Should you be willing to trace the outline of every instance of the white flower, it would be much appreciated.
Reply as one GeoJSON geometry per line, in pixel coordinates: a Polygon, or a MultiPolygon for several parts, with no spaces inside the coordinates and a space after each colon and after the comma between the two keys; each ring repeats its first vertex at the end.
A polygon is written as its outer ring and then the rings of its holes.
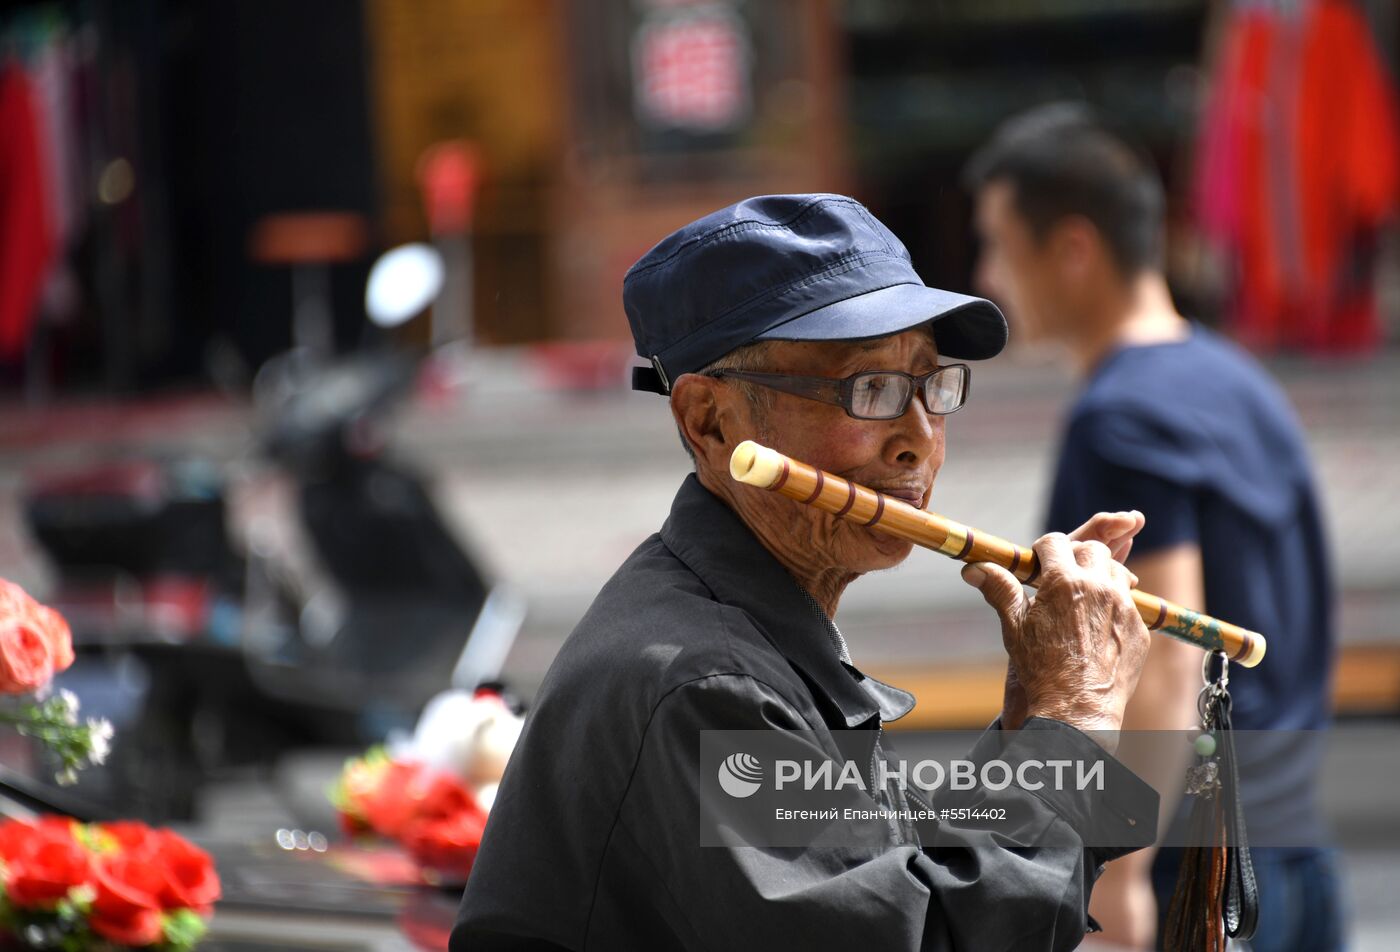
{"type": "Polygon", "coordinates": [[[76,694],[69,689],[61,689],[58,693],[58,699],[62,708],[64,722],[70,725],[77,725],[80,702],[76,694]]]}
{"type": "Polygon", "coordinates": [[[100,765],[104,763],[110,753],[112,739],[114,735],[114,729],[110,721],[104,718],[90,718],[87,722],[90,740],[90,762],[94,765],[100,765]]]}

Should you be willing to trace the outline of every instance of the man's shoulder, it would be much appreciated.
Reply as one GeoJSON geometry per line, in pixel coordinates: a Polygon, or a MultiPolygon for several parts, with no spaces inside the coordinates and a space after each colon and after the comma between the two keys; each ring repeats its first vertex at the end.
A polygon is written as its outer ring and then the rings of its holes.
{"type": "Polygon", "coordinates": [[[1287,415],[1287,399],[1271,374],[1253,357],[1223,335],[1202,327],[1195,327],[1189,339],[1176,344],[1127,348],[1109,360],[1088,382],[1070,411],[1071,422],[1104,419],[1147,421],[1159,426],[1187,423],[1198,413],[1220,421],[1222,412],[1248,411],[1256,415],[1261,407],[1287,415]]]}
{"type": "Polygon", "coordinates": [[[667,693],[689,682],[721,675],[737,675],[789,687],[798,679],[752,617],[742,609],[719,601],[691,569],[671,552],[655,534],[640,545],[606,583],[561,648],[546,680],[552,694],[609,685],[620,702],[628,698],[650,710],[667,693]]]}
{"type": "Polygon", "coordinates": [[[1065,427],[1057,485],[1068,487],[1090,472],[1121,490],[1144,480],[1222,499],[1260,525],[1277,526],[1287,524],[1314,489],[1303,432],[1285,395],[1263,367],[1232,343],[1214,332],[1197,329],[1190,340],[1177,346],[1130,348],[1097,374],[1074,405],[1065,427]]]}

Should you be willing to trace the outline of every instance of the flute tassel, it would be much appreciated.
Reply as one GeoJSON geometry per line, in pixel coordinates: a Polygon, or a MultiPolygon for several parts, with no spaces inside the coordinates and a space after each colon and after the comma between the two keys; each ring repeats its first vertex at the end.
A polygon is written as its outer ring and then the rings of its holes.
{"type": "Polygon", "coordinates": [[[1257,925],[1258,897],[1238,789],[1238,773],[1231,727],[1227,661],[1218,651],[1206,656],[1206,685],[1198,702],[1204,732],[1197,740],[1198,762],[1187,771],[1186,794],[1195,797],[1189,822],[1189,839],[1169,908],[1161,945],[1167,952],[1225,952],[1228,937],[1249,939],[1257,925]],[[1213,678],[1209,673],[1213,662],[1220,666],[1213,678]]]}
{"type": "Polygon", "coordinates": [[[1162,947],[1173,952],[1222,952],[1225,948],[1224,922],[1220,912],[1225,875],[1227,847],[1224,843],[1225,828],[1220,796],[1198,799],[1192,809],[1189,826],[1192,843],[1210,842],[1211,846],[1193,845],[1185,848],[1176,886],[1171,899],[1162,947]]]}

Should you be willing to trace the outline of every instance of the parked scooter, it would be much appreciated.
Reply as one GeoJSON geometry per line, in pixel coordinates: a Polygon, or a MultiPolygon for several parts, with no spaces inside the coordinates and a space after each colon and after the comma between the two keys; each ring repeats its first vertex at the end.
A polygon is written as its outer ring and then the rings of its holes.
{"type": "MultiPolygon", "coordinates": [[[[89,708],[97,696],[110,695],[104,711],[119,729],[109,769],[89,772],[80,791],[154,820],[189,817],[199,783],[221,769],[242,764],[270,765],[287,750],[308,746],[362,746],[412,724],[429,698],[449,687],[467,688],[496,679],[525,614],[521,600],[492,583],[444,523],[421,477],[391,456],[383,436],[390,414],[412,393],[419,360],[386,347],[375,347],[322,365],[292,355],[262,373],[255,391],[262,425],[259,454],[293,480],[300,519],[324,583],[305,593],[283,584],[278,554],[257,544],[236,553],[225,529],[225,493],[218,470],[186,461],[143,461],[115,470],[104,468],[34,487],[25,505],[31,528],[59,571],[58,590],[49,600],[70,619],[80,657],[72,675],[89,708]]],[[[381,258],[371,277],[370,315],[382,329],[418,312],[436,295],[431,248],[381,258]]]]}
{"type": "Polygon", "coordinates": [[[294,478],[301,522],[328,585],[296,606],[279,599],[275,568],[255,555],[250,558],[245,606],[249,621],[244,646],[249,671],[265,694],[302,707],[321,724],[318,733],[329,742],[366,743],[381,739],[390,729],[410,727],[428,698],[451,685],[469,687],[497,676],[524,614],[516,599],[492,588],[476,561],[452,536],[420,477],[386,452],[384,432],[388,409],[413,385],[415,362],[386,352],[351,358],[319,371],[267,409],[270,425],[263,442],[266,455],[294,478]]]}

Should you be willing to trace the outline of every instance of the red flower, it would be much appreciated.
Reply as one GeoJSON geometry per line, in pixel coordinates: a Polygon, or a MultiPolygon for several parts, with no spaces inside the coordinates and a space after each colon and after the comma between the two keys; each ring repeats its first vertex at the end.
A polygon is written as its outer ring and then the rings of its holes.
{"type": "Polygon", "coordinates": [[[155,851],[159,845],[159,837],[157,832],[143,822],[122,820],[99,824],[98,829],[116,841],[122,853],[129,856],[142,855],[155,851]]]}
{"type": "Polygon", "coordinates": [[[419,778],[418,811],[399,837],[408,851],[420,865],[457,877],[465,878],[471,867],[484,830],[487,816],[468,787],[457,777],[443,773],[425,771],[419,778]]]}
{"type": "Polygon", "coordinates": [[[468,787],[456,776],[440,772],[421,774],[416,785],[421,792],[418,804],[417,817],[425,819],[443,819],[479,809],[474,796],[468,787]]]}
{"type": "Polygon", "coordinates": [[[421,766],[409,763],[393,762],[383,772],[377,786],[362,797],[361,803],[362,811],[371,828],[378,834],[396,839],[413,819],[417,810],[417,791],[421,766]]]}
{"type": "Polygon", "coordinates": [[[464,879],[471,867],[486,823],[486,814],[468,785],[458,776],[409,761],[386,761],[378,759],[352,763],[346,768],[338,794],[342,826],[353,835],[367,826],[381,836],[399,841],[421,866],[464,879]]]}
{"type": "Polygon", "coordinates": [[[0,619],[6,620],[27,615],[36,603],[21,587],[5,579],[0,578],[0,619]]]}
{"type": "Polygon", "coordinates": [[[174,832],[162,831],[159,840],[159,862],[165,881],[159,898],[165,909],[191,908],[202,910],[211,906],[221,896],[221,884],[210,855],[174,832]]]}
{"type": "Polygon", "coordinates": [[[30,828],[18,823],[27,831],[17,853],[6,856],[5,888],[10,901],[19,907],[47,907],[66,896],[71,888],[87,881],[91,872],[91,861],[88,853],[72,836],[70,832],[52,824],[30,828]]]}
{"type": "Polygon", "coordinates": [[[76,839],[75,833],[76,821],[67,816],[55,814],[45,814],[38,817],[33,824],[36,828],[48,835],[70,839],[76,839]]]}
{"type": "Polygon", "coordinates": [[[69,626],[57,612],[35,601],[16,584],[0,578],[0,693],[27,693],[46,683],[56,670],[64,670],[74,662],[69,626]]]}
{"type": "Polygon", "coordinates": [[[405,831],[403,839],[405,847],[420,865],[463,879],[469,874],[482,838],[486,820],[486,814],[478,809],[471,809],[447,818],[418,821],[405,831]]]}
{"type": "Polygon", "coordinates": [[[155,830],[140,822],[124,821],[83,827],[64,817],[45,816],[32,823],[11,820],[0,822],[0,858],[3,862],[5,895],[15,910],[49,909],[75,886],[87,885],[94,895],[87,920],[94,933],[122,946],[144,947],[162,940],[164,929],[163,911],[188,908],[207,918],[220,894],[220,883],[210,855],[169,830],[155,830]]]}
{"type": "Polygon", "coordinates": [[[159,896],[165,887],[165,878],[160,867],[139,856],[116,855],[99,862],[94,876],[95,896],[92,904],[89,922],[94,932],[116,943],[131,946],[144,946],[159,941],[163,935],[159,896]]]}
{"type": "Polygon", "coordinates": [[[7,819],[0,823],[0,860],[8,862],[28,854],[40,843],[51,839],[74,840],[74,821],[67,817],[56,815],[42,815],[32,822],[18,819],[7,819]]]}
{"type": "Polygon", "coordinates": [[[0,823],[0,861],[8,863],[23,855],[32,846],[33,829],[31,825],[15,819],[8,819],[0,823]]]}
{"type": "Polygon", "coordinates": [[[49,645],[54,671],[60,672],[69,668],[75,659],[70,628],[65,619],[56,611],[46,605],[36,604],[31,617],[33,622],[44,635],[49,645]]]}
{"type": "Polygon", "coordinates": [[[43,632],[27,617],[0,620],[0,693],[26,693],[36,690],[51,679],[54,670],[52,654],[48,641],[43,632]]]}
{"type": "Polygon", "coordinates": [[[361,817],[347,812],[339,812],[338,817],[340,827],[345,836],[356,837],[372,832],[372,828],[368,822],[361,817]]]}
{"type": "Polygon", "coordinates": [[[368,757],[348,762],[343,772],[336,791],[331,796],[338,809],[342,829],[351,837],[372,831],[365,808],[367,801],[377,790],[389,765],[389,760],[368,757]]]}

